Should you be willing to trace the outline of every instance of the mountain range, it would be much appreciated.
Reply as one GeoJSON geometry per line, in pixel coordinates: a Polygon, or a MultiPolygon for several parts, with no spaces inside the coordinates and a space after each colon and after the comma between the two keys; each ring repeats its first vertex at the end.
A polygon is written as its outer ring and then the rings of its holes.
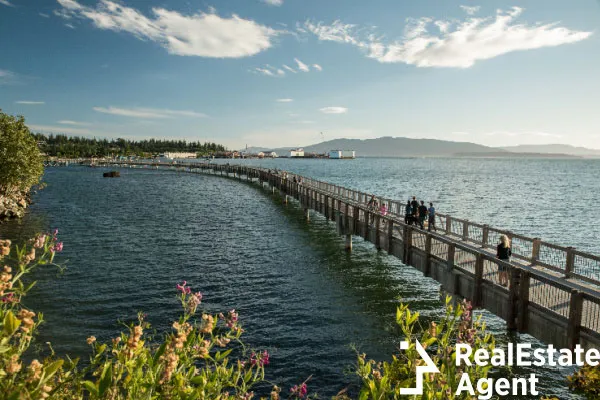
{"type": "MultiPolygon", "coordinates": [[[[600,150],[589,149],[560,144],[536,145],[524,145],[496,148],[468,142],[460,142],[432,139],[417,139],[402,137],[382,137],[374,139],[336,139],[303,147],[306,154],[311,153],[322,154],[334,149],[343,150],[355,150],[358,157],[421,157],[425,156],[444,157],[458,156],[497,157],[538,157],[551,156],[555,158],[562,156],[567,158],[580,157],[600,157],[600,150]]],[[[278,148],[252,147],[246,150],[250,153],[257,153],[261,151],[274,151],[281,156],[285,156],[292,147],[278,148]]]]}

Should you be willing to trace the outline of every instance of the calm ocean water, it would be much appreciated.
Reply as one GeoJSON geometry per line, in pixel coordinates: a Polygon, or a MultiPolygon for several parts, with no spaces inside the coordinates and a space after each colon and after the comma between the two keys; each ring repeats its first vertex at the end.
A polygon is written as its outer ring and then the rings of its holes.
{"type": "MultiPolygon", "coordinates": [[[[355,363],[351,343],[374,359],[388,359],[399,341],[392,318],[400,298],[429,318],[440,315],[439,285],[393,258],[356,238],[353,254],[346,254],[333,224],[316,215],[306,224],[301,210],[292,204],[286,206],[264,189],[218,177],[136,169],[122,170],[120,179],[102,179],[102,169],[72,167],[47,169],[44,179],[49,186],[35,197],[36,203],[23,221],[0,225],[0,236],[24,239],[41,230],[58,228],[66,249],[61,256],[69,268],[58,278],[53,270],[35,273],[38,284],[26,301],[29,306],[44,313],[46,321],[41,330],[40,343],[51,341],[57,353],[86,357],[89,352],[84,339],[93,334],[101,340],[110,340],[121,328],[118,321],[132,321],[138,311],[144,311],[157,331],[167,329],[179,313],[174,285],[184,279],[203,293],[205,306],[210,312],[236,308],[246,329],[245,342],[255,348],[268,348],[272,355],[267,378],[286,388],[312,375],[309,387],[325,398],[348,386],[352,392],[357,380],[346,371],[355,363]]],[[[241,160],[245,163],[289,170],[319,179],[403,200],[412,195],[435,202],[439,211],[597,253],[600,210],[595,206],[600,173],[600,160],[550,160],[422,159],[292,160],[241,160]]],[[[565,387],[566,370],[537,368],[543,393],[571,399],[565,387]]],[[[538,343],[529,336],[509,337],[501,320],[484,312],[488,325],[501,343],[513,340],[538,343]]],[[[528,374],[534,371],[518,370],[517,374],[528,374]]]]}

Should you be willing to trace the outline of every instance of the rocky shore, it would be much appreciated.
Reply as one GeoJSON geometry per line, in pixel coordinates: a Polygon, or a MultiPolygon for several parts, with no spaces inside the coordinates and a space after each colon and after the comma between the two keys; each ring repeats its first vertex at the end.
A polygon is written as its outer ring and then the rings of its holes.
{"type": "Polygon", "coordinates": [[[30,196],[30,192],[17,192],[12,194],[6,195],[0,195],[0,223],[7,220],[11,219],[20,218],[24,216],[26,209],[31,202],[30,196]]]}

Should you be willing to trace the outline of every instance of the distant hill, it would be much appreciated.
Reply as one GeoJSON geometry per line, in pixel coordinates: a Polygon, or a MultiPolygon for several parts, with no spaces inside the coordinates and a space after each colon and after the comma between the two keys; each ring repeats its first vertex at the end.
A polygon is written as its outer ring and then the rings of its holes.
{"type": "Polygon", "coordinates": [[[545,145],[523,145],[504,147],[499,149],[515,153],[533,153],[556,154],[563,154],[581,156],[589,156],[600,157],[600,150],[591,149],[562,144],[549,144],[545,145]]]}
{"type": "Polygon", "coordinates": [[[455,156],[458,157],[468,157],[487,158],[485,157],[494,158],[541,158],[564,159],[579,159],[584,157],[570,154],[550,153],[534,153],[499,151],[495,151],[493,152],[465,153],[456,153],[455,156]]]}
{"type": "MultiPolygon", "coordinates": [[[[503,152],[502,150],[467,142],[458,142],[430,139],[422,139],[382,137],[375,139],[337,139],[303,147],[306,153],[325,153],[331,150],[355,150],[358,157],[390,157],[431,156],[452,156],[456,153],[503,152]]],[[[286,154],[292,147],[278,148],[274,149],[270,148],[257,147],[248,150],[252,152],[268,150],[274,151],[281,156],[286,154]]]]}

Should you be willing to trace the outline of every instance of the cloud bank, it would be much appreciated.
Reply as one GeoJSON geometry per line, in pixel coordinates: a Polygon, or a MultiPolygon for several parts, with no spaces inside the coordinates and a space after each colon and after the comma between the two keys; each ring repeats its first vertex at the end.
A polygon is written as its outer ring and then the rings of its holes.
{"type": "MultiPolygon", "coordinates": [[[[321,41],[330,41],[352,45],[362,50],[368,57],[383,63],[401,63],[423,67],[442,67],[465,68],[471,67],[478,61],[491,59],[512,52],[559,46],[584,40],[591,36],[592,32],[578,31],[559,26],[559,23],[535,24],[515,23],[516,19],[523,14],[523,8],[515,7],[508,11],[497,10],[495,17],[476,18],[468,16],[464,21],[448,20],[434,20],[430,18],[408,19],[402,38],[392,42],[386,42],[372,30],[337,21],[327,24],[320,22],[307,21],[297,29],[301,33],[307,32],[314,35],[321,41]]],[[[478,9],[468,8],[467,12],[472,15],[478,9]]]]}
{"type": "Polygon", "coordinates": [[[43,105],[46,103],[43,101],[36,101],[20,100],[22,101],[18,101],[14,102],[17,104],[26,105],[43,105]]]}
{"type": "Polygon", "coordinates": [[[153,17],[147,17],[139,11],[111,0],[100,0],[95,7],[84,6],[74,0],[57,0],[61,7],[55,14],[67,20],[76,19],[91,21],[98,29],[129,33],[141,40],[148,40],[159,44],[172,54],[183,56],[194,56],[216,58],[239,58],[255,55],[271,47],[271,40],[280,32],[250,20],[233,15],[229,18],[224,18],[212,12],[208,13],[202,12],[191,15],[185,15],[159,7],[152,8],[153,17]]]}
{"type": "Polygon", "coordinates": [[[158,119],[163,119],[179,117],[190,117],[201,118],[208,116],[205,114],[192,111],[182,110],[157,109],[147,108],[135,108],[129,109],[110,106],[108,107],[93,107],[93,110],[102,113],[120,116],[137,118],[158,119]]]}

